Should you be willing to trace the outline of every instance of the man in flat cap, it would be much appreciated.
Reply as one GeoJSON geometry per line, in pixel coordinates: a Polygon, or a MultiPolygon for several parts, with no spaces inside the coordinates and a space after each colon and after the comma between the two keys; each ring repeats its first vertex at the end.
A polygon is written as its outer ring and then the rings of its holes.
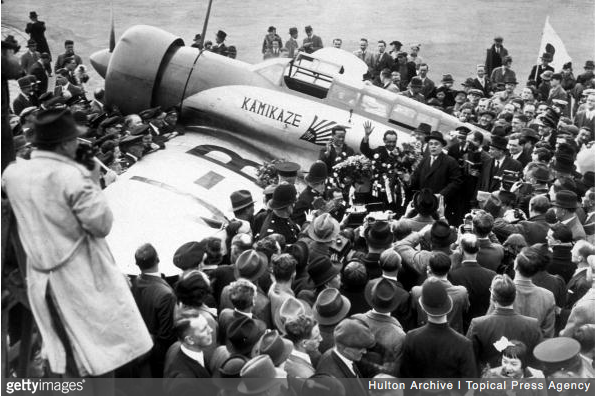
{"type": "Polygon", "coordinates": [[[506,56],[508,56],[508,52],[506,48],[503,47],[503,38],[500,36],[495,36],[493,45],[487,50],[487,54],[485,63],[486,69],[486,73],[490,76],[493,70],[503,65],[503,61],[506,56]]]}
{"type": "Polygon", "coordinates": [[[298,43],[297,39],[298,35],[298,29],[295,27],[293,27],[289,29],[289,33],[290,37],[286,42],[284,47],[288,52],[288,57],[292,59],[294,58],[297,53],[300,46],[298,43]]]}
{"type": "Polygon", "coordinates": [[[153,343],[133,298],[128,285],[118,268],[104,238],[110,232],[113,217],[99,184],[99,169],[97,164],[92,171],[75,161],[80,133],[68,109],[50,109],[38,113],[35,123],[35,131],[32,143],[38,147],[29,160],[9,165],[3,175],[3,184],[18,223],[23,248],[27,256],[27,292],[32,312],[45,344],[46,355],[52,372],[72,377],[113,375],[113,371],[148,352],[153,343]]]}
{"type": "Polygon", "coordinates": [[[309,25],[305,27],[305,32],[307,37],[303,39],[303,44],[301,48],[307,53],[312,53],[323,47],[322,39],[318,36],[313,33],[313,28],[309,25]]]}
{"type": "Polygon", "coordinates": [[[502,65],[497,68],[493,69],[490,75],[491,84],[494,91],[499,91],[498,87],[502,84],[507,84],[507,81],[516,81],[516,76],[515,72],[511,69],[512,63],[512,57],[508,55],[503,58],[502,65]]]}
{"type": "MultiPolygon", "coordinates": [[[[375,339],[366,323],[360,320],[351,318],[346,318],[339,323],[333,332],[335,347],[325,352],[321,358],[317,367],[316,374],[328,375],[337,378],[361,378],[363,377],[357,365],[367,350],[375,345],[375,339]]],[[[361,382],[354,382],[354,386],[346,390],[346,396],[363,396],[368,394],[361,382]]]]}

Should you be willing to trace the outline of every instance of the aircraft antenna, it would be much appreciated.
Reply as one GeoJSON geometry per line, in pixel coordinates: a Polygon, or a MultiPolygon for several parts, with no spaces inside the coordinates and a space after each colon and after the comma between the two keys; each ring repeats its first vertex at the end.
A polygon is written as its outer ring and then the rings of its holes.
{"type": "Polygon", "coordinates": [[[212,3],[213,0],[209,0],[208,6],[202,31],[200,42],[201,48],[203,45],[205,40],[206,32],[210,15],[212,3]]]}

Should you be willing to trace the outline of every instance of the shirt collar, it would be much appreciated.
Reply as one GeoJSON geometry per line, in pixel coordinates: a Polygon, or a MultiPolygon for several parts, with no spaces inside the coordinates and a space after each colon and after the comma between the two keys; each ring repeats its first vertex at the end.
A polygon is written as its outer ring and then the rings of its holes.
{"type": "Polygon", "coordinates": [[[189,349],[182,344],[180,346],[181,350],[184,354],[204,367],[204,355],[202,351],[193,351],[189,349]]]}
{"type": "Polygon", "coordinates": [[[295,349],[294,348],[290,354],[291,355],[293,355],[307,362],[312,365],[312,362],[310,357],[307,353],[299,351],[295,349]]]}
{"type": "Polygon", "coordinates": [[[566,225],[572,222],[576,216],[575,215],[570,218],[566,220],[561,221],[561,223],[566,225]]]}
{"type": "Polygon", "coordinates": [[[144,272],[143,275],[153,276],[156,277],[161,278],[161,273],[157,272],[144,272]]]}
{"type": "Polygon", "coordinates": [[[343,355],[337,350],[337,347],[334,347],[333,350],[334,352],[340,359],[348,368],[355,376],[356,374],[353,368],[353,361],[347,358],[343,355]]]}
{"type": "Polygon", "coordinates": [[[385,274],[382,275],[383,278],[391,280],[397,282],[398,280],[396,276],[389,276],[385,274]]]}
{"type": "Polygon", "coordinates": [[[373,307],[371,311],[376,314],[381,315],[387,316],[391,316],[391,313],[389,312],[380,312],[376,311],[373,307]]]}
{"type": "Polygon", "coordinates": [[[243,312],[238,310],[238,309],[235,308],[234,311],[242,315],[244,315],[252,319],[253,317],[252,311],[251,313],[249,313],[243,312]]]}

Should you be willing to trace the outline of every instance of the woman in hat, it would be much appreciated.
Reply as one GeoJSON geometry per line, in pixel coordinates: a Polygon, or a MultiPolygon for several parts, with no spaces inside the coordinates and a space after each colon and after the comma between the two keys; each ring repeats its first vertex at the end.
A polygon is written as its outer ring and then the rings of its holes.
{"type": "MultiPolygon", "coordinates": [[[[481,376],[484,378],[502,378],[519,379],[544,378],[544,374],[541,371],[528,366],[529,359],[531,358],[530,352],[527,347],[523,342],[516,340],[509,340],[504,336],[493,344],[496,349],[501,352],[501,366],[490,369],[481,376]]],[[[522,394],[535,395],[546,395],[546,386],[543,385],[542,390],[529,391],[522,394]]]]}

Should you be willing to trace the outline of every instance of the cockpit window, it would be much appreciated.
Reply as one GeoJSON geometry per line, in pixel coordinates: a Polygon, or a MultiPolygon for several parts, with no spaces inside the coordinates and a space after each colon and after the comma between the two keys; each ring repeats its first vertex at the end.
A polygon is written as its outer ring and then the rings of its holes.
{"type": "Polygon", "coordinates": [[[346,104],[352,108],[356,106],[360,92],[357,89],[350,87],[337,84],[334,84],[329,91],[327,98],[332,101],[337,101],[346,104]]]}
{"type": "Polygon", "coordinates": [[[387,118],[389,114],[390,107],[390,103],[387,102],[380,98],[368,95],[363,95],[361,102],[361,107],[363,111],[385,118],[387,118]]]}

